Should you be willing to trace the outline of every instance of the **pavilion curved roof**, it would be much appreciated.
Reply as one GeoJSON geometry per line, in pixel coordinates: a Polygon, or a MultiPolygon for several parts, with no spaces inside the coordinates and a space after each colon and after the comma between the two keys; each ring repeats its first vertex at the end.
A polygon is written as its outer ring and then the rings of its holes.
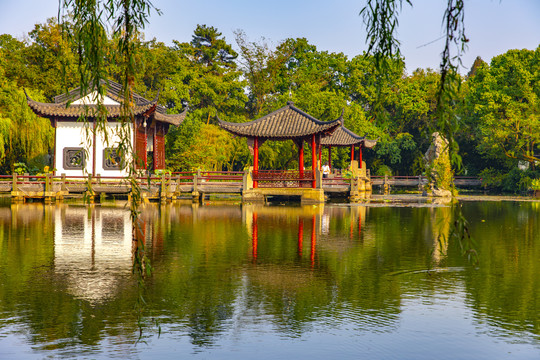
{"type": "MultiPolygon", "coordinates": [[[[32,99],[26,94],[28,106],[38,115],[43,117],[52,118],[59,117],[76,119],[82,116],[93,116],[98,109],[97,105],[87,104],[73,104],[72,102],[76,101],[82,98],[80,87],[73,90],[68,93],[59,95],[54,98],[55,103],[46,103],[38,102],[32,99]]],[[[151,117],[153,116],[155,120],[177,126],[182,123],[188,111],[184,110],[181,114],[167,114],[166,109],[162,106],[158,104],[158,96],[152,100],[148,100],[133,92],[133,99],[134,103],[131,109],[134,116],[146,114],[151,117]]],[[[123,102],[122,91],[122,86],[114,81],[107,81],[101,80],[102,84],[106,87],[106,96],[121,104],[106,104],[102,105],[107,111],[107,118],[118,118],[122,116],[123,112],[121,103],[123,102]]]]}
{"type": "Polygon", "coordinates": [[[332,146],[343,146],[362,145],[366,148],[372,148],[377,144],[377,140],[366,139],[366,137],[361,137],[342,125],[337,129],[329,136],[321,139],[321,145],[332,146]]]}
{"type": "Polygon", "coordinates": [[[233,123],[224,121],[218,118],[219,125],[224,129],[235,135],[245,137],[256,137],[266,139],[282,140],[302,138],[310,136],[314,134],[319,134],[323,136],[327,136],[340,126],[342,122],[342,117],[332,121],[321,121],[308,114],[294,106],[293,102],[287,102],[287,105],[261,118],[245,123],[233,123]]]}

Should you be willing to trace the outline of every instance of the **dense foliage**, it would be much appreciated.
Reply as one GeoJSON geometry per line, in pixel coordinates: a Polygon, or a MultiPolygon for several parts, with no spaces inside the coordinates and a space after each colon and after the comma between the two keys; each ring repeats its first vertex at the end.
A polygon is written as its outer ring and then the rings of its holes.
{"type": "MultiPolygon", "coordinates": [[[[134,47],[134,90],[148,98],[153,98],[159,91],[160,101],[172,114],[189,107],[188,117],[182,125],[169,131],[166,144],[168,167],[176,171],[197,169],[222,170],[240,170],[251,164],[251,158],[244,139],[234,138],[216,126],[217,117],[228,121],[243,122],[253,120],[281,107],[289,100],[310,114],[322,120],[334,120],[344,111],[345,126],[358,134],[380,139],[377,147],[363,154],[374,174],[417,175],[425,171],[422,157],[429,146],[430,132],[439,121],[436,109],[440,74],[430,69],[418,69],[409,74],[405,70],[405,60],[388,60],[390,71],[383,79],[376,74],[374,57],[364,54],[349,58],[343,54],[321,51],[304,38],[286,39],[273,48],[263,40],[253,42],[241,31],[236,33],[236,44],[230,44],[215,27],[198,24],[190,42],[167,45],[154,39],[145,42],[143,34],[139,35],[134,47]],[[377,82],[384,82],[384,88],[376,86],[377,82]]],[[[462,171],[468,175],[482,175],[491,186],[502,190],[511,179],[518,179],[524,190],[537,176],[536,163],[539,159],[540,123],[540,47],[535,50],[512,50],[496,57],[488,64],[477,58],[468,75],[460,77],[461,86],[454,103],[454,112],[461,124],[455,136],[463,161],[462,171]],[[518,163],[529,171],[518,170],[518,163]]],[[[77,86],[77,40],[69,35],[73,24],[66,20],[61,27],[53,18],[37,26],[23,39],[17,39],[8,34],[0,35],[0,172],[11,173],[19,162],[40,172],[49,164],[54,132],[48,121],[35,116],[25,104],[24,89],[35,99],[51,102],[53,97],[77,86]]],[[[266,142],[261,148],[260,165],[264,168],[297,168],[296,146],[291,142],[266,142]]],[[[103,71],[112,79],[121,82],[121,60],[115,39],[107,38],[103,71]]],[[[333,151],[334,167],[346,167],[349,150],[333,151]]],[[[306,152],[306,163],[310,162],[310,152],[306,152]]],[[[519,188],[510,186],[512,192],[519,188]]]]}

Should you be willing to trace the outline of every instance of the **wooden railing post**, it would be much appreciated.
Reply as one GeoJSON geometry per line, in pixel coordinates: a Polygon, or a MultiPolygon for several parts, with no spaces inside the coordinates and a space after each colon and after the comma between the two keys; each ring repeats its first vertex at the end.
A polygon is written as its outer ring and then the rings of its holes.
{"type": "Polygon", "coordinates": [[[316,182],[316,187],[317,189],[321,189],[323,187],[322,184],[322,173],[318,167],[315,172],[316,182]]]}
{"type": "Polygon", "coordinates": [[[94,203],[94,199],[93,182],[92,184],[93,180],[92,174],[88,174],[87,189],[87,196],[89,203],[94,203]]]}
{"type": "Polygon", "coordinates": [[[50,180],[51,182],[50,174],[46,174],[45,177],[45,192],[48,193],[51,191],[51,185],[50,180]]]}
{"type": "Polygon", "coordinates": [[[17,181],[18,181],[17,177],[17,173],[14,172],[13,174],[12,187],[12,191],[14,192],[18,191],[17,181]]]}
{"type": "Polygon", "coordinates": [[[177,199],[178,196],[180,196],[180,192],[181,174],[178,174],[177,179],[176,177],[175,191],[173,195],[173,199],[177,199]]]}
{"type": "Polygon", "coordinates": [[[67,174],[63,173],[61,175],[61,191],[67,191],[66,179],[66,175],[67,174]]]}
{"type": "Polygon", "coordinates": [[[199,179],[201,175],[200,170],[199,168],[195,174],[194,172],[193,181],[192,201],[197,202],[199,201],[198,182],[199,179]]]}
{"type": "Polygon", "coordinates": [[[166,201],[167,189],[167,182],[166,173],[167,172],[163,171],[161,179],[160,192],[160,202],[162,203],[166,201]]]}

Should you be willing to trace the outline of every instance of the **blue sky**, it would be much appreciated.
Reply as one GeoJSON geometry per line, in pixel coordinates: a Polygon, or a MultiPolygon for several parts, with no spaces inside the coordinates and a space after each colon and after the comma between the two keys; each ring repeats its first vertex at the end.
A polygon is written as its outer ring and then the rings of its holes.
{"type": "MultiPolygon", "coordinates": [[[[156,38],[169,45],[173,40],[189,41],[197,24],[204,24],[218,28],[230,43],[234,45],[234,30],[243,29],[250,40],[257,41],[262,37],[275,46],[282,40],[289,37],[305,37],[320,50],[344,53],[350,57],[360,54],[366,49],[364,24],[358,13],[366,1],[360,0],[272,0],[268,1],[246,0],[153,0],[154,5],[163,11],[163,16],[153,14],[145,31],[146,39],[156,38]]],[[[465,0],[465,16],[466,34],[470,40],[468,49],[463,58],[463,64],[468,68],[478,55],[486,61],[511,49],[536,49],[540,43],[540,0],[465,0]]],[[[399,37],[409,73],[417,67],[438,69],[443,44],[441,23],[446,0],[412,0],[413,8],[405,5],[400,16],[399,37]]],[[[19,38],[30,31],[35,23],[44,22],[49,17],[58,16],[58,0],[0,0],[0,34],[8,33],[19,38]]]]}

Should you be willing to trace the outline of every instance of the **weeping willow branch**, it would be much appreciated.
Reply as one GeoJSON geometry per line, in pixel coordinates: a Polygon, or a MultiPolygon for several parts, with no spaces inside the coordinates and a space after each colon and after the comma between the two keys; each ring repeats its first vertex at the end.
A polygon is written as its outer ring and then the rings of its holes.
{"type": "MultiPolygon", "coordinates": [[[[107,111],[103,103],[108,78],[106,56],[108,38],[106,29],[111,29],[113,39],[117,39],[117,49],[122,59],[123,73],[123,101],[119,127],[115,131],[119,139],[118,148],[118,155],[125,159],[131,156],[132,160],[126,163],[132,190],[132,200],[130,204],[134,250],[133,257],[133,272],[137,278],[138,296],[136,306],[140,334],[142,338],[142,311],[145,304],[143,294],[145,277],[151,274],[151,267],[145,251],[145,241],[142,229],[139,208],[141,191],[137,177],[136,163],[132,132],[135,128],[135,120],[133,114],[133,86],[135,70],[135,62],[134,57],[135,47],[134,43],[140,32],[145,26],[152,10],[159,12],[149,0],[59,0],[59,18],[67,11],[72,15],[75,32],[74,37],[76,42],[79,59],[79,72],[81,97],[93,91],[95,95],[93,100],[97,105],[97,109],[91,115],[94,121],[91,127],[87,119],[89,114],[81,119],[85,124],[87,140],[94,139],[98,133],[108,146],[110,134],[107,125],[107,111]]],[[[93,142],[87,141],[87,145],[93,142]]]]}
{"type": "Polygon", "coordinates": [[[437,130],[443,134],[448,141],[449,151],[452,163],[456,168],[460,169],[462,164],[461,158],[459,155],[459,147],[455,139],[455,135],[460,127],[460,118],[456,115],[454,111],[461,87],[461,77],[459,74],[459,70],[462,65],[461,58],[467,48],[468,39],[465,34],[464,17],[464,0],[448,0],[447,7],[444,14],[443,21],[443,27],[445,31],[445,47],[441,54],[440,75],[440,82],[437,94],[437,130]],[[455,48],[455,54],[452,53],[452,48],[455,48]]]}
{"type": "Polygon", "coordinates": [[[366,55],[373,55],[375,70],[375,75],[372,80],[376,90],[375,100],[373,106],[373,113],[379,125],[386,126],[388,116],[383,104],[383,85],[388,84],[393,74],[397,73],[403,61],[402,60],[400,49],[400,43],[396,36],[396,32],[399,24],[398,17],[404,2],[412,6],[411,0],[368,0],[366,6],[360,11],[359,15],[363,18],[367,31],[366,40],[368,44],[368,48],[366,55]]]}
{"type": "MultiPolygon", "coordinates": [[[[461,65],[461,57],[466,49],[468,40],[465,35],[464,16],[464,0],[447,0],[447,6],[443,19],[443,26],[445,33],[445,47],[441,54],[440,81],[437,97],[437,120],[431,132],[437,131],[445,136],[448,144],[450,158],[453,165],[460,169],[462,162],[458,153],[459,147],[455,140],[455,136],[461,124],[459,118],[454,111],[458,100],[461,82],[459,71],[461,65]],[[455,47],[455,55],[451,52],[455,47]]],[[[372,53],[374,57],[374,63],[377,80],[388,79],[392,69],[391,64],[400,59],[399,42],[396,37],[398,23],[398,16],[404,1],[412,7],[412,0],[367,0],[367,4],[360,12],[366,26],[367,33],[366,40],[369,45],[367,54],[372,53]]],[[[474,242],[469,233],[468,223],[463,215],[460,207],[458,207],[451,236],[457,239],[463,253],[478,255],[474,249],[474,242]]],[[[383,113],[381,96],[384,83],[378,80],[375,85],[377,89],[376,113],[383,113]]]]}

